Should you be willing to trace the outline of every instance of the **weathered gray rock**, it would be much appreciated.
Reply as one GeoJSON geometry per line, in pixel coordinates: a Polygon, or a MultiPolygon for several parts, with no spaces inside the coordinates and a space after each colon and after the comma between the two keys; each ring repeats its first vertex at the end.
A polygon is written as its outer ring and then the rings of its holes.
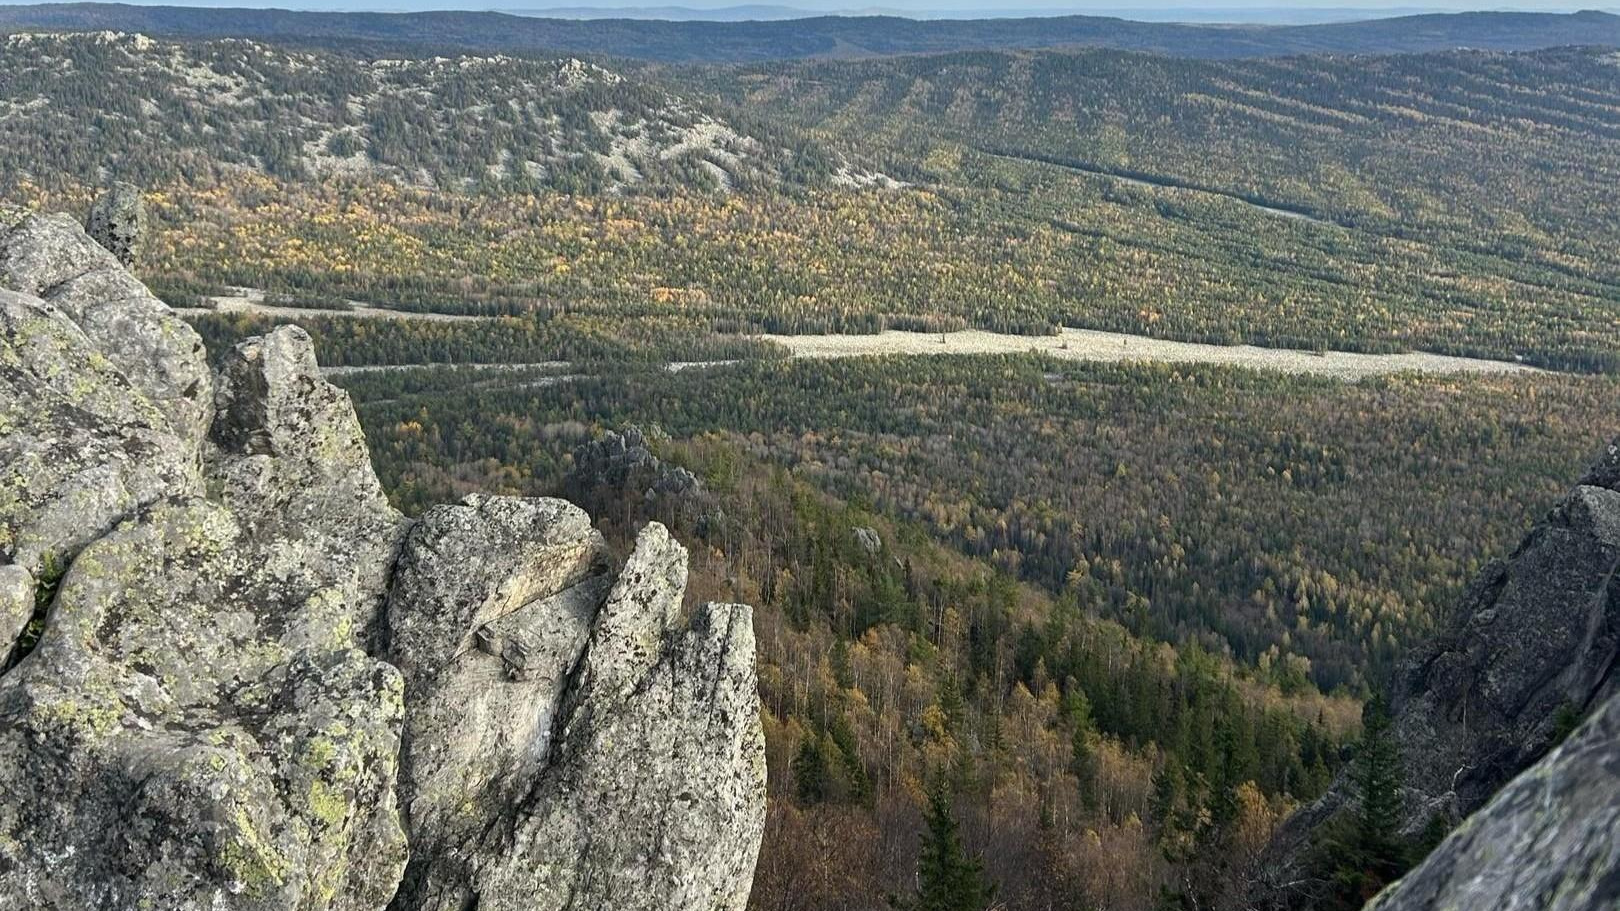
{"type": "Polygon", "coordinates": [[[741,605],[705,604],[684,625],[679,617],[687,554],[658,524],[645,528],[597,619],[584,660],[564,707],[560,739],[511,836],[497,832],[498,860],[474,881],[481,907],[499,911],[612,908],[627,911],[680,908],[740,911],[745,907],[764,824],[764,746],[754,672],[751,612],[741,605]]]}
{"type": "Polygon", "coordinates": [[[405,861],[406,844],[393,799],[403,687],[397,671],[357,648],[355,614],[382,594],[367,590],[376,569],[345,560],[323,560],[274,528],[254,528],[221,503],[193,499],[159,504],[80,551],[63,580],[38,647],[0,681],[0,803],[9,809],[0,814],[0,905],[61,908],[375,908],[386,902],[405,861]]]}
{"type": "Polygon", "coordinates": [[[183,441],[199,444],[210,422],[212,391],[206,356],[199,336],[122,267],[115,256],[91,239],[72,218],[65,215],[0,215],[0,287],[43,299],[64,313],[106,360],[165,417],[169,428],[183,441]]]}
{"type": "Polygon", "coordinates": [[[0,292],[0,908],[285,911],[456,908],[478,895],[484,908],[741,909],[747,895],[764,812],[763,751],[747,608],[707,605],[688,624],[680,617],[686,554],[659,525],[650,527],[621,573],[608,572],[605,545],[583,511],[560,501],[473,497],[410,526],[385,500],[348,396],[321,379],[308,334],[288,327],[242,343],[183,396],[173,386],[202,362],[192,334],[69,222],[0,215],[0,279],[29,293],[0,292]],[[123,351],[113,347],[119,325],[137,336],[123,351]]]}
{"type": "Polygon", "coordinates": [[[443,893],[460,894],[478,862],[466,852],[492,824],[508,824],[548,758],[552,725],[569,677],[585,647],[593,619],[606,587],[605,545],[583,512],[561,501],[474,497],[460,505],[431,509],[408,535],[394,577],[388,605],[388,657],[406,674],[407,719],[400,787],[410,826],[414,854],[403,891],[401,906],[441,906],[443,893]]]}
{"type": "Polygon", "coordinates": [[[138,259],[146,226],[146,213],[144,203],[137,188],[129,183],[117,182],[100,193],[92,205],[86,223],[86,233],[99,244],[113,254],[124,267],[132,267],[138,259]]]}
{"type": "Polygon", "coordinates": [[[10,663],[8,659],[14,643],[18,641],[32,617],[36,602],[36,581],[31,572],[19,565],[0,565],[0,653],[0,670],[10,663]]]}
{"type": "Polygon", "coordinates": [[[1620,906],[1620,742],[1620,698],[1610,698],[1556,750],[1516,778],[1454,832],[1416,869],[1369,904],[1368,911],[1611,911],[1620,906]]]}
{"type": "Polygon", "coordinates": [[[859,547],[869,555],[874,556],[881,552],[883,545],[882,538],[875,529],[868,527],[857,527],[852,530],[852,534],[859,547]]]}
{"type": "Polygon", "coordinates": [[[700,486],[695,476],[684,468],[665,464],[652,453],[640,428],[631,425],[621,433],[609,431],[601,439],[584,443],[574,450],[573,483],[583,487],[599,487],[621,490],[632,488],[648,501],[661,496],[677,496],[696,491],[700,486]]]}
{"type": "MultiPolygon", "coordinates": [[[[215,472],[230,494],[268,518],[294,512],[290,519],[300,523],[321,517],[313,512],[324,502],[332,514],[347,519],[351,510],[397,522],[372,468],[366,442],[347,393],[322,379],[310,336],[298,326],[281,326],[265,336],[244,340],[223,361],[215,398],[216,414],[211,436],[220,456],[214,460],[215,472]]],[[[324,531],[342,532],[324,522],[324,531]]]]}
{"type": "MultiPolygon", "coordinates": [[[[140,509],[165,497],[198,493],[202,489],[195,444],[173,433],[164,416],[61,310],[35,297],[0,290],[0,563],[18,564],[37,578],[55,574],[85,545],[140,509]]],[[[0,651],[8,650],[11,639],[5,639],[0,651]]]]}
{"type": "Polygon", "coordinates": [[[358,645],[374,648],[388,586],[388,575],[406,526],[402,517],[389,505],[372,468],[364,436],[347,393],[322,379],[309,335],[298,327],[286,326],[241,343],[225,359],[220,371],[207,477],[209,488],[242,518],[263,533],[277,535],[289,563],[319,568],[340,586],[346,613],[335,621],[346,624],[358,645]]]}
{"type": "Polygon", "coordinates": [[[1609,445],[1604,456],[1581,482],[1582,485],[1605,488],[1613,490],[1620,490],[1620,439],[1609,445]]]}
{"type": "Polygon", "coordinates": [[[1614,691],[1617,681],[1609,674],[1620,652],[1620,491],[1581,484],[1531,533],[1508,560],[1490,567],[1470,589],[1452,629],[1418,656],[1402,683],[1397,700],[1397,732],[1407,756],[1407,779],[1414,827],[1421,827],[1425,813],[1444,812],[1458,819],[1474,811],[1511,778],[1545,753],[1555,733],[1556,717],[1565,708],[1583,713],[1614,691]]]}
{"type": "MultiPolygon", "coordinates": [[[[372,476],[357,422],[342,393],[319,380],[307,336],[289,330],[246,344],[234,354],[207,474],[215,500],[203,500],[198,439],[186,439],[68,313],[37,298],[6,292],[0,299],[0,382],[7,383],[4,475],[14,491],[0,514],[10,538],[0,595],[7,636],[47,575],[67,566],[39,643],[0,683],[0,906],[60,908],[378,908],[391,897],[408,851],[394,800],[403,693],[399,672],[362,651],[363,633],[378,615],[401,526],[372,476]],[[265,440],[275,455],[235,449],[241,439],[265,440]]],[[[132,292],[114,302],[169,326],[174,320],[160,304],[132,292]]],[[[57,252],[34,248],[24,256],[52,262],[57,252]]],[[[83,235],[54,233],[68,247],[82,246],[83,235]]],[[[51,230],[24,233],[29,243],[46,243],[51,230]]],[[[120,320],[93,301],[80,310],[120,320]]]]}
{"type": "MultiPolygon", "coordinates": [[[[1492,563],[1467,590],[1446,631],[1412,657],[1394,687],[1392,706],[1405,775],[1406,834],[1415,836],[1437,817],[1450,826],[1476,811],[1512,778],[1543,757],[1556,738],[1561,716],[1583,715],[1620,690],[1620,570],[1620,481],[1617,475],[1617,447],[1533,529],[1507,560],[1492,563]]],[[[1343,777],[1323,797],[1291,818],[1280,830],[1262,863],[1253,897],[1264,907],[1302,907],[1311,903],[1313,878],[1305,869],[1314,832],[1355,800],[1351,783],[1343,777]]]]}
{"type": "MultiPolygon", "coordinates": [[[[579,545],[568,545],[568,575],[549,575],[545,585],[522,584],[514,600],[500,576],[445,563],[440,571],[476,580],[471,645],[423,694],[449,707],[442,694],[467,691],[481,683],[491,691],[472,708],[504,719],[494,727],[510,736],[474,750],[477,725],[442,723],[407,734],[407,797],[414,850],[411,872],[393,906],[400,911],[423,909],[576,909],[742,909],[746,902],[764,821],[764,748],[754,674],[751,618],[747,607],[710,604],[699,608],[688,625],[680,616],[687,554],[656,522],[642,531],[634,552],[609,590],[585,571],[590,561],[574,557],[579,545]],[[548,630],[551,646],[523,649],[517,662],[509,654],[514,638],[548,630]],[[417,755],[430,755],[435,779],[421,774],[417,755]],[[460,787],[459,803],[444,784],[460,787]]],[[[462,581],[396,586],[389,612],[419,613],[412,593],[462,589],[462,581]]],[[[541,501],[565,534],[552,538],[588,542],[580,556],[594,554],[594,538],[580,536],[560,503],[541,501]]],[[[414,684],[407,697],[409,716],[418,714],[414,684]]],[[[472,519],[446,514],[441,522],[472,519]]]]}

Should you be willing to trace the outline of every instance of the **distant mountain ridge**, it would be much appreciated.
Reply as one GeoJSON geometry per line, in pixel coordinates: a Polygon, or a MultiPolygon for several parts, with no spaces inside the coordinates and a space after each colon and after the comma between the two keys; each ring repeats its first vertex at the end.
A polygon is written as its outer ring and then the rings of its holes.
{"type": "Polygon", "coordinates": [[[978,20],[917,20],[892,17],[821,17],[783,21],[713,22],[616,19],[573,20],[479,12],[339,13],[254,9],[212,9],[87,3],[0,7],[0,31],[45,30],[119,30],[171,37],[240,37],[330,45],[355,41],[488,52],[604,55],[667,62],[736,62],[823,57],[861,57],[961,50],[1099,46],[1201,58],[1234,58],[1326,53],[1338,54],[1422,52],[1463,47],[1512,51],[1571,45],[1620,46],[1620,16],[1594,11],[1565,14],[1495,12],[1423,15],[1362,21],[1290,26],[1222,26],[1144,22],[1089,16],[978,20]]]}
{"type": "Polygon", "coordinates": [[[710,8],[698,8],[674,5],[656,5],[629,7],[579,6],[531,9],[517,8],[501,10],[512,14],[541,18],[577,20],[618,19],[724,22],[789,20],[815,17],[822,14],[789,6],[765,5],[744,5],[710,8]]]}

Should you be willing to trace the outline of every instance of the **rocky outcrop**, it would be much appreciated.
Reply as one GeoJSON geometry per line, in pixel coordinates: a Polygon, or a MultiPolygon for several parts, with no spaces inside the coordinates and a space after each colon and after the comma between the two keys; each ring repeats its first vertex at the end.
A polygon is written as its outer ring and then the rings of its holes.
{"type": "MultiPolygon", "coordinates": [[[[1394,686],[1392,705],[1404,769],[1406,833],[1414,836],[1436,818],[1451,826],[1479,809],[1508,782],[1546,754],[1571,718],[1580,718],[1620,690],[1620,478],[1620,444],[1614,444],[1600,463],[1528,535],[1508,559],[1491,564],[1467,590],[1446,631],[1412,658],[1394,686]]],[[[1263,862],[1255,893],[1255,904],[1272,907],[1308,907],[1313,879],[1306,867],[1314,832],[1356,800],[1349,779],[1341,779],[1325,796],[1284,824],[1263,862]]]]}
{"type": "Polygon", "coordinates": [[[1368,911],[1471,911],[1475,909],[1537,909],[1541,911],[1611,911],[1620,905],[1620,777],[1620,698],[1610,698],[1560,747],[1510,783],[1439,845],[1419,867],[1368,905],[1368,911]]]}
{"type": "Polygon", "coordinates": [[[64,215],[28,215],[0,213],[0,288],[36,297],[61,312],[113,370],[163,416],[171,430],[183,441],[200,443],[211,419],[212,391],[206,356],[199,336],[123,268],[114,255],[88,237],[71,217],[64,215]]]}
{"type": "Polygon", "coordinates": [[[602,543],[578,510],[549,500],[545,513],[491,513],[491,501],[475,501],[425,516],[424,524],[454,525],[449,561],[432,539],[411,540],[390,604],[394,648],[407,669],[426,656],[438,661],[443,671],[407,688],[408,743],[404,783],[412,843],[422,847],[393,906],[400,911],[560,911],[578,909],[743,911],[763,830],[764,740],[759,726],[750,609],[737,605],[704,604],[687,623],[680,615],[688,555],[659,524],[648,525],[611,588],[598,573],[602,543]],[[544,524],[549,571],[539,575],[513,567],[467,567],[452,560],[460,542],[508,534],[514,522],[544,524]],[[432,636],[436,657],[418,650],[423,628],[441,624],[447,600],[463,605],[454,627],[432,636]]]}
{"type": "Polygon", "coordinates": [[[548,758],[553,726],[571,675],[584,650],[609,578],[604,543],[583,512],[560,502],[474,497],[460,505],[434,508],[411,530],[395,574],[387,612],[389,657],[407,675],[408,734],[401,785],[417,848],[410,893],[421,895],[431,872],[436,892],[467,884],[467,870],[452,854],[477,839],[500,818],[514,812],[548,758]]]}
{"type": "MultiPolygon", "coordinates": [[[[352,408],[329,408],[321,381],[302,330],[286,328],[236,349],[219,390],[220,412],[211,435],[204,493],[187,477],[130,510],[111,530],[58,557],[66,567],[36,647],[0,681],[0,905],[57,908],[378,908],[389,899],[408,852],[394,797],[403,703],[400,672],[367,653],[363,633],[381,607],[388,571],[404,525],[372,483],[369,497],[355,498],[346,482],[356,470],[370,471],[364,448],[344,451],[330,442],[360,438],[352,408]],[[294,466],[297,490],[276,485],[282,466],[294,466]],[[241,439],[265,441],[262,447],[240,447],[241,439]]],[[[70,521],[74,503],[57,504],[70,521]]]]}
{"type": "Polygon", "coordinates": [[[573,467],[564,483],[564,493],[571,500],[597,512],[613,513],[621,511],[628,500],[641,511],[659,516],[672,523],[704,534],[711,523],[720,518],[718,506],[694,474],[685,468],[664,462],[652,453],[642,429],[629,425],[622,433],[608,431],[602,438],[581,444],[573,451],[573,467]]]}
{"type": "Polygon", "coordinates": [[[0,308],[0,654],[11,653],[0,676],[0,907],[60,909],[259,909],[572,908],[741,909],[764,819],[763,755],[748,608],[709,604],[682,615],[686,553],[656,524],[643,531],[634,554],[616,573],[587,515],[565,502],[477,496],[410,522],[388,506],[346,393],[322,381],[308,334],[288,326],[238,345],[211,377],[195,335],[69,220],[10,215],[0,223],[0,308]]]}
{"type": "Polygon", "coordinates": [[[1408,801],[1415,826],[1427,815],[1446,814],[1454,821],[1476,810],[1510,778],[1544,755],[1555,737],[1561,714],[1581,716],[1615,691],[1620,638],[1620,490],[1583,484],[1577,487],[1521,544],[1508,560],[1492,566],[1470,587],[1451,630],[1419,655],[1400,685],[1397,731],[1407,758],[1408,801]]]}
{"type": "Polygon", "coordinates": [[[129,183],[119,182],[105,189],[92,204],[86,223],[86,234],[110,252],[126,267],[132,267],[138,258],[146,226],[146,214],[144,204],[137,188],[129,183]]]}
{"type": "Polygon", "coordinates": [[[857,545],[869,556],[875,556],[882,552],[883,546],[883,541],[879,533],[871,527],[857,527],[852,530],[852,535],[857,545]]]}
{"type": "Polygon", "coordinates": [[[691,472],[678,466],[667,465],[651,452],[641,428],[630,426],[621,433],[609,431],[600,439],[577,446],[573,453],[574,466],[567,483],[572,487],[583,489],[605,488],[636,493],[648,502],[662,496],[678,496],[699,490],[701,485],[691,472]]]}
{"type": "MultiPolygon", "coordinates": [[[[128,516],[170,495],[192,495],[201,491],[200,427],[179,433],[160,409],[117,368],[105,350],[112,339],[93,339],[60,309],[36,297],[0,290],[0,561],[40,579],[59,574],[64,561],[128,516]]],[[[177,319],[159,324],[157,331],[189,335],[190,328],[177,319]]]]}

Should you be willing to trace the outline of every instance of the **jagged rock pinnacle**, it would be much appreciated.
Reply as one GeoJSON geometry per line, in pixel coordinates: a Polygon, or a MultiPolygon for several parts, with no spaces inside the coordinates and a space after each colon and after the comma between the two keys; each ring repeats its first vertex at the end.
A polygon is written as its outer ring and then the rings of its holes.
{"type": "Polygon", "coordinates": [[[708,604],[682,617],[687,553],[659,525],[648,526],[625,567],[614,569],[586,513],[562,501],[477,496],[410,522],[388,506],[348,395],[321,379],[309,334],[288,326],[238,344],[212,376],[197,335],[65,217],[0,216],[0,908],[286,911],[463,908],[742,911],[763,829],[765,774],[749,610],[708,604]]]}
{"type": "Polygon", "coordinates": [[[146,224],[146,213],[144,203],[137,188],[129,183],[119,182],[102,191],[92,205],[86,223],[86,234],[114,255],[124,267],[133,267],[138,260],[146,224]]]}

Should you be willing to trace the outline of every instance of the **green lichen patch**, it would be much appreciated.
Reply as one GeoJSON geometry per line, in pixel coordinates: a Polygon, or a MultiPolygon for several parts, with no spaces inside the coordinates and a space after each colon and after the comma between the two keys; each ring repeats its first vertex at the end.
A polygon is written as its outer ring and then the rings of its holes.
{"type": "Polygon", "coordinates": [[[233,818],[234,830],[226,840],[218,856],[219,865],[230,881],[251,896],[261,896],[285,884],[290,868],[289,861],[278,852],[269,837],[260,831],[245,808],[238,808],[233,818]]]}
{"type": "Polygon", "coordinates": [[[343,791],[321,779],[316,777],[311,783],[307,797],[309,810],[312,818],[321,826],[328,830],[337,830],[342,828],[350,813],[351,801],[343,791]]]}
{"type": "Polygon", "coordinates": [[[110,682],[102,677],[92,677],[75,688],[71,694],[58,691],[39,699],[32,706],[30,726],[40,733],[63,738],[64,742],[99,739],[117,729],[128,709],[110,682]]]}

